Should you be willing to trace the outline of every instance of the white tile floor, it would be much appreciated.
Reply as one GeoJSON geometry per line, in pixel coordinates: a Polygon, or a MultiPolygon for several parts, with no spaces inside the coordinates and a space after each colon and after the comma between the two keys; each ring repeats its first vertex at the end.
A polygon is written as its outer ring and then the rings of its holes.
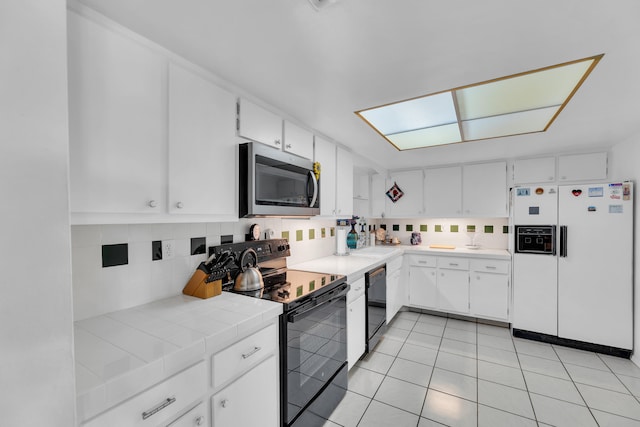
{"type": "Polygon", "coordinates": [[[612,427],[640,426],[640,369],[629,360],[516,338],[505,328],[411,312],[400,312],[376,348],[350,372],[348,393],[324,427],[405,427],[479,426],[494,427],[539,426],[612,427]]]}

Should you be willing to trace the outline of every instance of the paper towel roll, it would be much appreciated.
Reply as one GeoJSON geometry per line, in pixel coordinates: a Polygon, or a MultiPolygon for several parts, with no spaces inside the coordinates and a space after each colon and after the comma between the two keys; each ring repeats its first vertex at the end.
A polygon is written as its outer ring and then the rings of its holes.
{"type": "Polygon", "coordinates": [[[338,255],[342,255],[347,253],[347,243],[346,238],[347,232],[346,228],[339,228],[337,229],[336,238],[336,252],[338,255]]]}

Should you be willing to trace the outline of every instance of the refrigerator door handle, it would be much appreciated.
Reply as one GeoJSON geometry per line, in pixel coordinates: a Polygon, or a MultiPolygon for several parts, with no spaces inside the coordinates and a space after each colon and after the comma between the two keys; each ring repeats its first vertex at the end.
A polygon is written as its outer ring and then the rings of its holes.
{"type": "Polygon", "coordinates": [[[567,226],[560,226],[560,257],[567,257],[567,226]]]}

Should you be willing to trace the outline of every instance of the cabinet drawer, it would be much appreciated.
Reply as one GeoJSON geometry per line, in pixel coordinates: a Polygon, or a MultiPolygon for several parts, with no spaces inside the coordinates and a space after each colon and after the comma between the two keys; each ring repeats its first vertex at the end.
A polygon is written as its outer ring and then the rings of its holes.
{"type": "Polygon", "coordinates": [[[205,427],[209,425],[208,420],[208,414],[206,409],[206,405],[201,402],[195,407],[190,410],[172,422],[166,427],[205,427]]]}
{"type": "Polygon", "coordinates": [[[437,258],[432,256],[416,255],[409,255],[409,263],[411,266],[434,267],[436,267],[437,263],[437,258]]]}
{"type": "Polygon", "coordinates": [[[83,425],[85,427],[95,427],[102,426],[106,427],[131,425],[142,426],[155,426],[165,422],[193,403],[197,399],[202,397],[206,391],[206,372],[205,363],[202,362],[170,378],[83,425]]]}
{"type": "Polygon", "coordinates": [[[278,335],[276,325],[273,324],[247,337],[214,355],[212,360],[213,366],[212,372],[213,378],[213,386],[216,388],[229,380],[238,376],[247,370],[261,360],[267,355],[272,353],[276,350],[278,343],[278,335]]]}
{"type": "Polygon", "coordinates": [[[473,259],[470,264],[470,268],[472,271],[481,272],[495,273],[502,274],[508,274],[509,270],[509,261],[500,260],[482,259],[473,259]]]}
{"type": "Polygon", "coordinates": [[[402,267],[403,257],[404,256],[400,256],[392,260],[387,263],[387,274],[392,273],[396,270],[400,269],[402,267]]]}
{"type": "Polygon", "coordinates": [[[469,259],[462,258],[444,257],[438,257],[437,262],[437,266],[440,268],[452,269],[461,270],[469,270],[469,259]]]}

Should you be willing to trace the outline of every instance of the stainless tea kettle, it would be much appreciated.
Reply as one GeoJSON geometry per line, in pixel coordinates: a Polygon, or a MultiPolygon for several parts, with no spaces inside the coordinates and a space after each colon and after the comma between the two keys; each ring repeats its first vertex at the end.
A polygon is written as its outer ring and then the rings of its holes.
{"type": "Polygon", "coordinates": [[[257,254],[254,249],[248,248],[243,251],[240,257],[239,266],[241,270],[239,274],[235,277],[234,290],[243,292],[254,291],[262,289],[264,286],[262,275],[257,267],[258,265],[257,258],[257,254]]]}

